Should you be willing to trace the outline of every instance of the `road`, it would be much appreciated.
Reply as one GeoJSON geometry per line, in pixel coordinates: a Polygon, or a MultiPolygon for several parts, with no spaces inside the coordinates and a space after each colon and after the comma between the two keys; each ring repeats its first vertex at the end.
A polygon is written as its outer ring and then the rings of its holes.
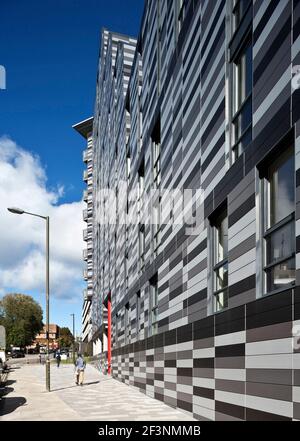
{"type": "Polygon", "coordinates": [[[59,369],[55,365],[51,365],[51,393],[45,391],[45,366],[38,364],[27,364],[26,359],[16,359],[8,378],[4,399],[0,403],[0,421],[7,421],[122,421],[193,421],[191,415],[170,407],[141,393],[137,390],[107,376],[102,375],[93,367],[88,365],[86,370],[84,387],[74,385],[74,367],[70,365],[61,365],[59,369]]]}

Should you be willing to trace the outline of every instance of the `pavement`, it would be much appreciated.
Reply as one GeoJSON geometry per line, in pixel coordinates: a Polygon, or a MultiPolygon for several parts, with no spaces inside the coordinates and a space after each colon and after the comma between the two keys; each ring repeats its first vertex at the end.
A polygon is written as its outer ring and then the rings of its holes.
{"type": "Polygon", "coordinates": [[[51,365],[51,393],[47,392],[45,388],[45,366],[37,364],[23,364],[15,363],[10,371],[3,398],[0,402],[0,421],[143,421],[194,421],[190,414],[168,406],[161,402],[145,395],[136,389],[100,373],[93,367],[88,365],[85,374],[85,384],[81,386],[75,386],[74,367],[70,365],[61,365],[59,369],[55,365],[51,365]]]}

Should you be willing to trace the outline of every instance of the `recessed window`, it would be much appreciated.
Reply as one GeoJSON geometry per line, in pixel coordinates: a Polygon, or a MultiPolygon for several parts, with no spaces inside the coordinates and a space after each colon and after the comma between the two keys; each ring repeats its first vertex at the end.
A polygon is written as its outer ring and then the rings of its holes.
{"type": "Polygon", "coordinates": [[[141,315],[141,294],[139,290],[136,295],[136,337],[138,341],[140,336],[140,335],[141,315]]]}
{"type": "Polygon", "coordinates": [[[149,332],[150,336],[156,335],[158,331],[158,286],[157,279],[156,277],[150,281],[150,300],[149,304],[150,308],[149,332]]]}
{"type": "Polygon", "coordinates": [[[143,204],[145,185],[145,179],[144,164],[144,160],[143,160],[138,173],[138,208],[140,223],[141,221],[143,208],[143,204]]]}
{"type": "Polygon", "coordinates": [[[265,213],[264,218],[265,260],[265,291],[268,293],[294,284],[295,280],[295,169],[294,150],[291,148],[283,154],[268,167],[265,179],[265,213]]]}
{"type": "Polygon", "coordinates": [[[130,342],[130,316],[129,303],[127,303],[125,307],[124,325],[125,344],[129,344],[130,342]]]}
{"type": "Polygon", "coordinates": [[[213,248],[212,252],[213,258],[213,281],[214,303],[214,308],[217,313],[228,307],[228,223],[227,210],[223,209],[212,222],[213,235],[212,240],[213,248]]]}
{"type": "Polygon", "coordinates": [[[161,223],[160,225],[161,219],[161,134],[160,117],[157,121],[151,137],[152,141],[152,157],[153,179],[153,189],[156,193],[153,195],[152,208],[152,238],[154,257],[157,257],[159,250],[160,243],[161,223]]]}
{"type": "MultiPolygon", "coordinates": [[[[124,272],[125,284],[125,288],[127,291],[129,284],[129,258],[127,250],[125,253],[124,260],[124,272]]],[[[115,255],[116,257],[116,254],[115,255]]]]}
{"type": "Polygon", "coordinates": [[[139,254],[140,266],[140,270],[143,270],[145,265],[145,229],[144,225],[140,225],[139,228],[139,254]]]}
{"type": "Polygon", "coordinates": [[[251,3],[251,0],[233,0],[233,7],[232,14],[233,12],[232,29],[233,33],[236,31],[240,24],[247,10],[251,3]]]}
{"type": "Polygon", "coordinates": [[[177,26],[176,33],[177,39],[182,29],[185,17],[186,17],[187,6],[190,0],[176,0],[176,18],[177,26]]]}
{"type": "Polygon", "coordinates": [[[161,180],[161,170],[160,161],[161,149],[160,142],[153,141],[152,143],[152,147],[153,167],[153,181],[155,189],[159,188],[161,180]]]}
{"type": "Polygon", "coordinates": [[[233,163],[239,157],[252,140],[252,79],[253,75],[252,56],[252,42],[249,40],[232,63],[233,70],[232,75],[232,110],[231,114],[232,118],[231,137],[231,141],[233,156],[233,163]]]}
{"type": "Polygon", "coordinates": [[[126,170],[127,178],[128,182],[130,180],[131,170],[131,159],[130,154],[131,153],[127,152],[126,165],[126,170]]]}
{"type": "Polygon", "coordinates": [[[154,256],[155,258],[159,254],[159,250],[161,239],[161,230],[160,225],[161,219],[160,221],[161,215],[161,208],[160,204],[161,202],[159,197],[158,200],[153,204],[152,211],[153,215],[152,224],[153,244],[153,248],[154,256]]]}

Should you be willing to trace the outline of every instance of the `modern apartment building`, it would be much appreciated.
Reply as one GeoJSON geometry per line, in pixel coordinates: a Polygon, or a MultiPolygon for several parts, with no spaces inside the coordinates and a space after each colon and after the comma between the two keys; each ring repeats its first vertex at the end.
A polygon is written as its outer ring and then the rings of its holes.
{"type": "Polygon", "coordinates": [[[189,412],[201,420],[281,420],[300,419],[300,357],[298,340],[300,320],[300,214],[299,210],[300,106],[297,66],[300,62],[300,2],[293,0],[215,0],[146,0],[139,38],[135,40],[106,31],[102,33],[93,134],[93,205],[93,336],[101,341],[101,357],[106,357],[114,377],[161,401],[189,412]]]}
{"type": "Polygon", "coordinates": [[[86,186],[83,197],[86,207],[83,212],[83,219],[86,224],[86,227],[83,232],[83,240],[87,243],[87,247],[83,251],[83,259],[86,264],[85,265],[83,277],[87,284],[83,292],[82,326],[82,347],[85,352],[92,355],[93,351],[92,334],[92,307],[91,309],[93,294],[93,135],[93,118],[90,118],[72,126],[79,134],[83,136],[86,141],[86,148],[83,152],[83,161],[86,165],[86,169],[84,170],[83,177],[86,186]]]}

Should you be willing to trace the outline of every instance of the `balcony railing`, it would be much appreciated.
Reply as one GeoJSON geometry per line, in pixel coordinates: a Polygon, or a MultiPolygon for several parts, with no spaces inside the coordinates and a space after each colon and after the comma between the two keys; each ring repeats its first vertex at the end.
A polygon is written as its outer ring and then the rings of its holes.
{"type": "Polygon", "coordinates": [[[84,301],[91,301],[93,296],[93,292],[91,290],[85,289],[83,291],[83,297],[84,301]]]}
{"type": "Polygon", "coordinates": [[[92,280],[93,274],[93,270],[92,270],[89,268],[85,268],[83,271],[83,277],[85,281],[92,280]]]}
{"type": "Polygon", "coordinates": [[[84,170],[83,175],[83,179],[86,183],[87,182],[89,178],[89,174],[88,170],[84,170]]]}
{"type": "Polygon", "coordinates": [[[83,151],[83,162],[88,163],[86,162],[92,161],[93,157],[93,150],[91,149],[87,149],[83,151]]]}

